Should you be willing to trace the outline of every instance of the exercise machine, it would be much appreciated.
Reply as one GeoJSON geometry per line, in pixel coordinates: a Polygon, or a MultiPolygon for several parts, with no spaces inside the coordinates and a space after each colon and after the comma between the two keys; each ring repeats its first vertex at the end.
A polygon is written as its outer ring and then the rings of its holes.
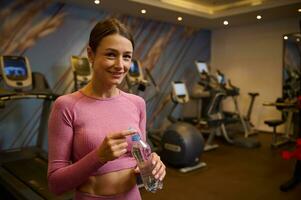
{"type": "Polygon", "coordinates": [[[72,199],[72,193],[67,193],[58,197],[53,194],[48,190],[47,173],[47,153],[42,148],[45,135],[47,132],[47,124],[51,103],[59,96],[52,92],[45,78],[41,73],[35,72],[31,72],[31,68],[28,59],[22,56],[0,56],[0,71],[3,81],[0,88],[0,101],[3,107],[5,106],[5,102],[26,99],[38,99],[43,101],[41,118],[39,126],[36,144],[33,146],[22,147],[14,149],[1,150],[0,155],[0,185],[17,199],[24,200],[50,200],[54,199],[63,200],[72,199]]]}
{"type": "Polygon", "coordinates": [[[189,101],[189,97],[186,86],[183,82],[179,81],[173,81],[172,84],[172,88],[171,97],[173,104],[172,108],[169,113],[167,118],[170,123],[163,131],[162,129],[156,130],[148,130],[148,134],[151,139],[155,140],[155,143],[159,143],[162,151],[158,152],[161,156],[164,162],[179,169],[180,172],[184,173],[192,171],[206,166],[207,163],[201,162],[201,156],[203,152],[204,146],[204,140],[201,134],[197,128],[190,124],[182,121],[180,121],[173,117],[173,113],[176,109],[179,104],[183,104],[189,101]],[[157,136],[160,134],[162,136],[157,136]]]}
{"type": "Polygon", "coordinates": [[[89,61],[87,57],[71,56],[70,62],[71,60],[71,65],[73,73],[74,81],[74,89],[72,90],[76,91],[83,87],[84,86],[91,80],[92,76],[92,72],[89,61]]]}
{"type": "Polygon", "coordinates": [[[239,105],[237,98],[238,97],[240,93],[240,89],[232,84],[231,79],[227,80],[226,76],[219,70],[217,70],[217,74],[216,75],[221,88],[226,92],[227,96],[232,98],[234,104],[235,112],[225,112],[226,118],[226,124],[229,123],[233,123],[240,122],[242,126],[245,138],[258,133],[255,129],[254,126],[251,121],[251,116],[255,99],[259,94],[260,93],[247,93],[250,97],[250,101],[247,113],[245,116],[241,113],[239,105]]]}
{"type": "Polygon", "coordinates": [[[196,100],[197,106],[197,112],[196,116],[191,115],[190,118],[188,113],[184,114],[184,121],[191,123],[200,129],[203,134],[209,134],[205,144],[204,151],[209,151],[217,148],[220,146],[217,144],[213,144],[214,137],[222,135],[226,140],[230,140],[223,130],[224,117],[221,111],[221,103],[224,99],[225,93],[223,90],[219,89],[216,77],[211,75],[208,68],[207,63],[200,61],[195,62],[200,78],[199,82],[193,87],[191,94],[191,99],[196,100]]]}
{"type": "Polygon", "coordinates": [[[250,98],[250,103],[248,109],[247,114],[244,119],[245,119],[247,127],[248,132],[246,132],[248,133],[244,136],[247,137],[254,134],[258,134],[258,132],[259,131],[255,130],[255,127],[251,120],[252,113],[255,100],[258,95],[259,97],[259,93],[254,92],[256,93],[249,92],[248,94],[250,98]]]}
{"type": "MultiPolygon", "coordinates": [[[[244,131],[244,137],[233,137],[233,140],[230,136],[226,138],[230,138],[226,140],[231,144],[235,144],[234,145],[246,148],[257,148],[261,146],[261,144],[257,139],[248,137],[250,134],[248,128],[247,122],[242,115],[240,111],[239,105],[237,99],[238,94],[239,96],[239,88],[238,88],[231,84],[231,82],[229,79],[228,82],[230,87],[227,87],[226,82],[227,84],[227,80],[224,74],[223,74],[219,71],[217,71],[217,79],[220,86],[225,92],[226,96],[230,96],[233,100],[235,108],[236,114],[238,117],[243,127],[244,131]]],[[[226,131],[225,123],[222,123],[222,126],[224,126],[223,131],[225,131],[224,135],[229,135],[226,131]]]]}
{"type": "MultiPolygon", "coordinates": [[[[211,74],[207,66],[207,63],[200,61],[196,61],[196,65],[200,78],[198,84],[198,88],[192,91],[193,95],[198,101],[198,113],[197,119],[195,125],[201,125],[206,124],[209,128],[209,136],[205,146],[205,150],[209,150],[214,149],[218,147],[218,145],[212,143],[214,136],[223,136],[227,143],[247,148],[252,148],[259,147],[260,143],[256,140],[252,138],[230,137],[226,129],[226,119],[222,109],[222,102],[229,93],[236,93],[237,91],[229,89],[226,90],[225,85],[227,81],[225,76],[221,76],[220,74],[211,74]]],[[[201,131],[204,132],[204,130],[201,131]]]]}

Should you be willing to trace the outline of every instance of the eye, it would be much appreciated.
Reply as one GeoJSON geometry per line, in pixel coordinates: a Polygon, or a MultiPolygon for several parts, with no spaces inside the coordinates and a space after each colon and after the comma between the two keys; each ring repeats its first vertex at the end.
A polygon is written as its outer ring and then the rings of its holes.
{"type": "Polygon", "coordinates": [[[116,57],[115,53],[111,52],[105,54],[106,56],[107,57],[111,59],[116,57]]]}
{"type": "Polygon", "coordinates": [[[131,61],[132,57],[131,55],[125,55],[123,56],[124,60],[129,61],[131,61]]]}

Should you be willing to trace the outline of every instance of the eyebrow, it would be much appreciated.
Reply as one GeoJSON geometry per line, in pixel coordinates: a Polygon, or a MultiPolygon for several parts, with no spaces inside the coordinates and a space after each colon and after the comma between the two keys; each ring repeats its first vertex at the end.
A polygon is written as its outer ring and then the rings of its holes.
{"type": "MultiPolygon", "coordinates": [[[[118,50],[112,48],[108,48],[106,49],[105,50],[105,51],[109,51],[118,52],[118,50]]],[[[131,54],[134,52],[130,51],[127,51],[122,53],[131,54]]]]}

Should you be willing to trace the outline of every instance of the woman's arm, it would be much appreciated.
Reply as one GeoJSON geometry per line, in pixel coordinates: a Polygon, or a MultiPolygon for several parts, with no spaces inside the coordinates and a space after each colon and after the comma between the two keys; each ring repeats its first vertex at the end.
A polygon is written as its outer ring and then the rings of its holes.
{"type": "Polygon", "coordinates": [[[86,181],[88,177],[100,167],[103,165],[98,156],[97,148],[91,152],[75,163],[71,163],[72,150],[73,136],[73,123],[74,115],[71,110],[70,102],[64,102],[63,99],[58,99],[54,104],[49,120],[48,129],[48,160],[49,158],[48,167],[48,176],[49,190],[58,195],[67,191],[74,189],[86,181]]]}

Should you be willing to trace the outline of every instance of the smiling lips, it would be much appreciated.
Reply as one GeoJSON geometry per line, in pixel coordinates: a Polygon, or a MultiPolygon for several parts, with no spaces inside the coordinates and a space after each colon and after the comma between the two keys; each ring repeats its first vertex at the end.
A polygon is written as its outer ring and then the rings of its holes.
{"type": "Polygon", "coordinates": [[[111,75],[115,78],[119,78],[123,76],[122,75],[125,73],[123,72],[115,72],[107,71],[111,74],[113,74],[111,75]]]}

